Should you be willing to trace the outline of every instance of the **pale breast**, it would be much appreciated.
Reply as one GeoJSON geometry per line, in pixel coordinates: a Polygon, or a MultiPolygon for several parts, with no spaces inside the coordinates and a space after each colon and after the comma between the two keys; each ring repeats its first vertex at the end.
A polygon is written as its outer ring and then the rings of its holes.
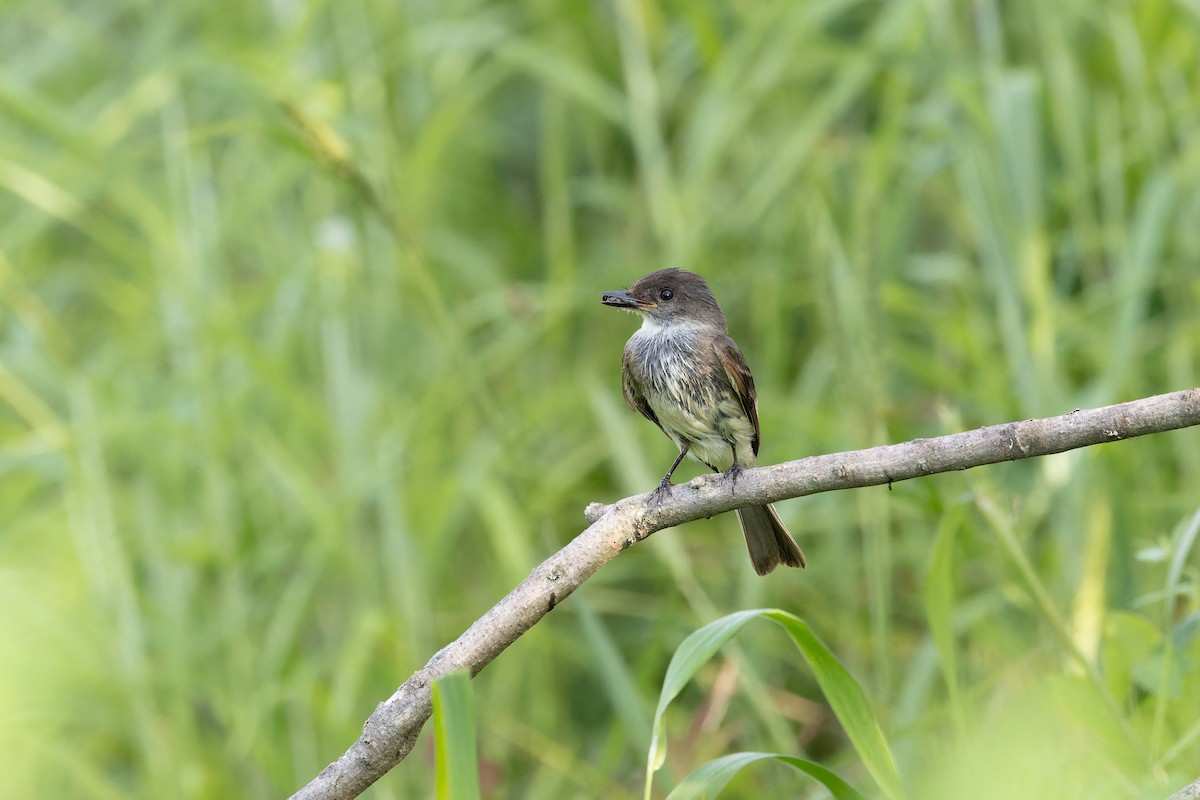
{"type": "Polygon", "coordinates": [[[733,464],[733,446],[737,449],[739,463],[744,467],[754,466],[755,458],[752,447],[755,432],[707,336],[696,329],[675,326],[671,328],[642,328],[631,337],[626,346],[635,380],[662,427],[680,447],[685,440],[690,446],[690,456],[723,471],[733,464]]]}

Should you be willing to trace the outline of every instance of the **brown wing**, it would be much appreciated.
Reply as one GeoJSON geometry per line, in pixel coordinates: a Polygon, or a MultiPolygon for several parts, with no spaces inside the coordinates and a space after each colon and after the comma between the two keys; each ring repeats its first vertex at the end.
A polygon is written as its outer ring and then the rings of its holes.
{"type": "Polygon", "coordinates": [[[623,354],[622,363],[622,385],[624,398],[627,404],[631,409],[640,413],[665,432],[655,413],[650,406],[632,367],[630,351],[626,349],[623,354]]]}
{"type": "Polygon", "coordinates": [[[714,342],[714,350],[728,377],[742,407],[753,424],[754,436],[752,443],[752,449],[756,456],[759,449],[760,429],[757,411],[756,392],[753,377],[742,353],[733,340],[727,336],[718,336],[714,342]]]}

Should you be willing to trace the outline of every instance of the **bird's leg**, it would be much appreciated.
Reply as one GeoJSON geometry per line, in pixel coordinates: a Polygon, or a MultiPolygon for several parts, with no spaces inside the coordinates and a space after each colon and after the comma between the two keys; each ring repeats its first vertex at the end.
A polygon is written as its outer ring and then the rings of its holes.
{"type": "Polygon", "coordinates": [[[736,450],[736,446],[731,444],[731,451],[733,455],[733,462],[730,468],[725,473],[731,480],[733,484],[733,491],[736,492],[736,486],[737,480],[741,473],[743,468],[737,459],[736,450]]]}
{"type": "Polygon", "coordinates": [[[649,499],[651,505],[656,505],[661,502],[662,498],[671,494],[672,485],[671,480],[673,473],[687,454],[690,448],[690,442],[684,441],[681,445],[680,453],[660,482],[658,486],[651,494],[649,499]]]}

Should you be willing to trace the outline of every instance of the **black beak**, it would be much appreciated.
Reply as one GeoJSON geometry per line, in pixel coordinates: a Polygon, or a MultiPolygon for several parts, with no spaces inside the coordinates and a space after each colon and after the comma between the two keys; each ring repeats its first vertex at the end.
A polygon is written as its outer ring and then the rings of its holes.
{"type": "Polygon", "coordinates": [[[626,291],[616,291],[614,292],[606,292],[601,295],[601,302],[605,305],[621,308],[634,309],[646,305],[643,301],[639,300],[626,291]]]}

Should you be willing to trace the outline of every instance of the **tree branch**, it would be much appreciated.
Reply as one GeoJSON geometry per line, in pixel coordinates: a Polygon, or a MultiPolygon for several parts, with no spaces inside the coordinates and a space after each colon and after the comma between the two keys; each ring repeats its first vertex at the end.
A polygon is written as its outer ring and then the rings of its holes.
{"type": "Polygon", "coordinates": [[[1166,799],[1168,800],[1200,800],[1200,779],[1197,780],[1179,790],[1166,799]]]}
{"type": "Polygon", "coordinates": [[[678,487],[656,507],[647,506],[648,495],[631,496],[611,505],[592,504],[584,514],[593,523],[566,546],[542,563],[514,590],[404,682],[392,696],[380,703],[366,722],[361,736],[342,756],[291,797],[295,800],[353,799],[409,754],[432,709],[431,686],[435,679],[461,669],[475,675],[618,553],[662,529],[748,505],[763,504],[827,491],[881,485],[937,473],[1038,456],[1200,424],[1200,387],[1097,409],[1073,411],[1062,416],[1002,424],[936,438],[801,459],[777,465],[745,470],[734,486],[722,475],[705,475],[678,487]]]}
{"type": "Polygon", "coordinates": [[[1200,778],[1196,778],[1196,780],[1171,795],[1167,800],[1200,800],[1200,778]]]}

